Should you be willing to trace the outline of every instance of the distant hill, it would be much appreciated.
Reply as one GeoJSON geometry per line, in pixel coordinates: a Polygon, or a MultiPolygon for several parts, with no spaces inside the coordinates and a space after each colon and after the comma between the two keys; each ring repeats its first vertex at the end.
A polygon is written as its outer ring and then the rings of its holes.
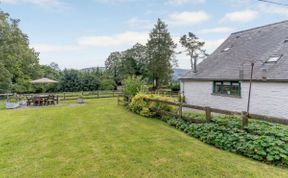
{"type": "Polygon", "coordinates": [[[187,69],[173,69],[173,73],[174,72],[172,76],[172,80],[175,81],[177,80],[191,70],[187,69]]]}
{"type": "Polygon", "coordinates": [[[87,72],[91,72],[99,70],[101,71],[105,71],[105,67],[88,67],[90,68],[85,68],[80,70],[80,71],[87,72]]]}

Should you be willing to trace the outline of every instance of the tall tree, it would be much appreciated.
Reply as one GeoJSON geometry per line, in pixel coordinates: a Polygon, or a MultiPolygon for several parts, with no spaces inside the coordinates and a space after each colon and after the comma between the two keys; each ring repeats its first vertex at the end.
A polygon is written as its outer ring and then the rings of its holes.
{"type": "Polygon", "coordinates": [[[180,44],[186,49],[185,53],[186,52],[189,57],[190,55],[191,68],[195,74],[197,71],[197,67],[198,59],[203,58],[207,56],[206,52],[203,48],[205,44],[204,42],[199,41],[199,38],[194,34],[190,32],[189,31],[188,35],[183,35],[180,39],[180,44]]]}
{"type": "Polygon", "coordinates": [[[129,76],[134,76],[134,75],[138,76],[142,76],[142,78],[145,78],[147,74],[147,68],[146,51],[146,47],[138,43],[131,48],[121,53],[122,54],[121,61],[121,72],[124,78],[122,79],[126,79],[129,76]]]}
{"type": "Polygon", "coordinates": [[[105,63],[105,67],[108,74],[110,74],[110,75],[117,85],[120,85],[121,83],[121,79],[122,77],[120,76],[121,60],[121,53],[119,52],[112,52],[106,60],[105,63]]]}
{"type": "Polygon", "coordinates": [[[164,22],[159,19],[158,19],[157,23],[153,29],[149,36],[150,38],[146,46],[147,46],[147,53],[148,65],[149,75],[150,79],[154,81],[154,87],[159,88],[162,82],[168,81],[171,77],[172,72],[172,64],[174,51],[176,47],[176,45],[173,41],[168,31],[167,26],[164,22]]]}
{"type": "Polygon", "coordinates": [[[0,85],[4,86],[1,83],[7,83],[7,81],[11,81],[9,87],[7,88],[8,84],[4,84],[7,92],[9,90],[15,92],[25,92],[31,90],[31,86],[28,81],[39,76],[40,67],[39,62],[38,53],[34,51],[34,49],[29,47],[29,43],[28,36],[20,30],[19,25],[20,20],[16,19],[11,19],[7,13],[0,11],[0,58],[1,68],[5,68],[5,73],[7,77],[4,82],[3,79],[0,80],[0,85]]]}

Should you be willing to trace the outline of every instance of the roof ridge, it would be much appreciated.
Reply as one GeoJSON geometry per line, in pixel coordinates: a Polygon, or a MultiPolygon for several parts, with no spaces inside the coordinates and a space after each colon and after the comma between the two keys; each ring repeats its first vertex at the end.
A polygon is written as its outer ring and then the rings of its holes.
{"type": "Polygon", "coordinates": [[[245,32],[259,29],[266,27],[277,25],[284,23],[288,23],[288,20],[283,20],[285,21],[282,21],[270,24],[265,25],[258,27],[251,28],[249,29],[243,30],[236,32],[235,32],[230,35],[232,35],[245,32]]]}

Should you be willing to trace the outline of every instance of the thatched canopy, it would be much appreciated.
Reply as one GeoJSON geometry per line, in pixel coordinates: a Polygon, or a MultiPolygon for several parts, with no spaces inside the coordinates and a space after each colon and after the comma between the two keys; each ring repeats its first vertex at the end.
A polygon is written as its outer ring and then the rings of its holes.
{"type": "Polygon", "coordinates": [[[47,84],[54,83],[58,83],[58,81],[52,80],[48,78],[43,78],[35,80],[34,80],[29,83],[36,84],[47,84]]]}

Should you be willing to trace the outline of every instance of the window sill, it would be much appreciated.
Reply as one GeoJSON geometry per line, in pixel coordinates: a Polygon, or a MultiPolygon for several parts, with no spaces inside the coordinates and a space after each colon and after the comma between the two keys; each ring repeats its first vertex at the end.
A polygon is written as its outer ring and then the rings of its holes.
{"type": "Polygon", "coordinates": [[[221,94],[211,93],[211,95],[215,96],[228,97],[232,98],[241,99],[242,97],[241,96],[233,95],[221,94]]]}

